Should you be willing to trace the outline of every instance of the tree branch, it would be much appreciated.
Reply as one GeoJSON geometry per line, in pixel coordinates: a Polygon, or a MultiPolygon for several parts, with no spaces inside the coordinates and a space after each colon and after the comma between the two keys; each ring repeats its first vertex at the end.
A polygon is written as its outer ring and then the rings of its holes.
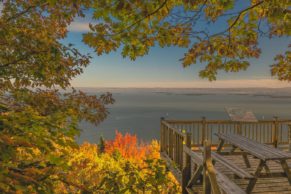
{"type": "Polygon", "coordinates": [[[2,64],[1,63],[0,68],[4,68],[10,65],[16,64],[24,60],[26,60],[32,56],[37,54],[49,52],[45,50],[46,51],[33,51],[30,53],[24,56],[20,57],[20,58],[10,62],[4,63],[6,64],[2,64]]]}
{"type": "Polygon", "coordinates": [[[237,23],[243,13],[244,13],[262,4],[264,1],[261,1],[257,3],[239,12],[239,13],[235,20],[229,27],[227,30],[228,31],[237,23]]]}
{"type": "MultiPolygon", "coordinates": [[[[34,6],[30,6],[28,7],[24,10],[14,15],[6,20],[6,22],[8,22],[17,18],[29,12],[33,9],[37,7],[39,5],[32,5],[34,6]]],[[[39,6],[43,6],[48,5],[48,2],[45,3],[39,6]]]]}
{"type": "Polygon", "coordinates": [[[213,35],[211,35],[211,37],[226,33],[226,32],[230,32],[231,28],[233,28],[239,20],[243,13],[244,13],[260,5],[265,1],[263,0],[251,6],[246,8],[246,9],[240,11],[237,16],[233,23],[225,30],[221,32],[217,33],[213,35]]]}
{"type": "Polygon", "coordinates": [[[114,34],[109,35],[112,36],[113,36],[121,34],[128,29],[129,29],[134,26],[136,25],[145,19],[155,14],[161,9],[165,6],[168,0],[165,0],[156,10],[148,14],[144,17],[136,21],[122,30],[114,34]]]}

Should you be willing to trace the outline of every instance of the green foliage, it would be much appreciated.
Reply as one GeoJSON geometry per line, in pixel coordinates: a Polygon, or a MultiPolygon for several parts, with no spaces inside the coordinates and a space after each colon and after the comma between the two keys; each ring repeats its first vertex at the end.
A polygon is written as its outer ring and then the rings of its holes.
{"type": "Polygon", "coordinates": [[[122,0],[100,0],[94,2],[92,5],[94,12],[93,18],[99,22],[95,25],[90,25],[91,31],[84,35],[83,41],[91,47],[95,49],[98,55],[115,51],[120,47],[123,49],[121,53],[123,57],[128,57],[133,60],[148,53],[151,47],[158,45],[162,47],[175,45],[176,46],[189,48],[185,55],[181,60],[184,67],[200,62],[206,66],[199,72],[200,77],[215,80],[219,70],[230,72],[236,72],[247,69],[249,65],[248,59],[253,58],[259,58],[261,50],[258,46],[258,41],[259,37],[275,37],[290,36],[291,32],[291,19],[290,8],[291,4],[289,0],[272,0],[268,1],[252,0],[240,2],[237,0],[198,0],[194,1],[184,0],[170,0],[142,1],[132,0],[128,1],[122,0]],[[224,26],[225,22],[225,29],[218,31],[216,29],[218,25],[224,26]],[[243,5],[243,7],[238,8],[238,4],[243,5]]]}
{"type": "Polygon", "coordinates": [[[82,74],[82,69],[88,65],[90,59],[88,55],[84,55],[70,45],[64,45],[59,41],[66,36],[67,27],[76,15],[82,15],[81,6],[87,6],[86,1],[60,1],[56,4],[51,1],[45,1],[34,0],[30,1],[4,1],[2,12],[0,19],[0,50],[4,52],[0,52],[0,89],[4,90],[23,87],[30,87],[43,86],[47,87],[58,86],[64,88],[70,85],[70,80],[77,75],[82,74]]]}
{"type": "Polygon", "coordinates": [[[97,124],[105,118],[107,113],[96,108],[96,105],[100,106],[101,102],[106,104],[111,102],[103,99],[92,96],[88,96],[76,91],[61,96],[55,91],[45,91],[39,90],[34,92],[27,90],[23,91],[15,91],[7,97],[7,100],[14,103],[9,105],[9,110],[0,115],[1,124],[0,139],[1,160],[2,162],[0,167],[2,171],[0,181],[1,179],[0,190],[4,192],[19,190],[18,186],[23,186],[25,192],[27,185],[33,191],[44,191],[48,192],[53,184],[53,175],[59,172],[59,168],[63,171],[67,169],[68,152],[67,151],[68,147],[76,147],[75,136],[79,134],[78,123],[82,118],[97,124]]]}
{"type": "MultiPolygon", "coordinates": [[[[277,76],[279,80],[285,80],[290,81],[291,79],[291,51],[289,50],[285,52],[285,55],[277,55],[275,58],[276,63],[270,67],[272,67],[272,74],[273,76],[277,76]]],[[[291,45],[289,45],[289,48],[291,48],[291,45]]]]}
{"type": "Polygon", "coordinates": [[[52,193],[54,184],[59,181],[60,174],[65,173],[68,169],[68,148],[78,147],[74,138],[79,134],[78,121],[85,120],[97,124],[104,120],[108,114],[106,105],[113,103],[112,94],[105,94],[98,97],[89,95],[73,89],[69,90],[70,80],[81,73],[89,63],[90,57],[81,53],[70,45],[64,45],[60,40],[66,36],[68,26],[75,16],[82,16],[82,9],[88,7],[90,1],[52,1],[33,0],[29,1],[4,1],[1,5],[2,9],[0,17],[0,133],[0,193],[52,193]],[[66,88],[66,92],[57,91],[56,87],[66,88]]]}

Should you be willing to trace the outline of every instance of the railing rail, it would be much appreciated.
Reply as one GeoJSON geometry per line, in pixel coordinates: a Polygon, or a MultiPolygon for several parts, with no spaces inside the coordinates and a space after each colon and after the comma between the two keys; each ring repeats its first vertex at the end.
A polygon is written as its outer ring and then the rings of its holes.
{"type": "Polygon", "coordinates": [[[213,165],[211,155],[211,148],[207,141],[204,142],[203,159],[203,167],[204,165],[203,172],[203,189],[205,194],[211,193],[211,191],[216,194],[221,194],[220,189],[218,185],[216,176],[216,172],[213,165]]]}
{"type": "Polygon", "coordinates": [[[287,125],[291,123],[291,120],[284,120],[274,117],[274,120],[260,120],[257,122],[235,122],[228,120],[207,120],[205,117],[200,120],[163,120],[166,124],[179,131],[185,131],[192,134],[191,142],[192,146],[200,146],[204,140],[208,140],[211,145],[218,145],[218,139],[215,135],[215,133],[235,133],[243,135],[251,139],[253,139],[261,143],[272,144],[276,147],[279,145],[285,145],[289,144],[291,149],[291,134],[290,129],[287,125]]]}

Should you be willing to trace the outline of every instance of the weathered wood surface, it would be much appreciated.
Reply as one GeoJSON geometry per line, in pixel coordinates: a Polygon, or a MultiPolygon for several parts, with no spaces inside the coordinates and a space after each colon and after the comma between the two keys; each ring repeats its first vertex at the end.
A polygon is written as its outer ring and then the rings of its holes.
{"type": "Polygon", "coordinates": [[[172,130],[176,133],[182,136],[184,136],[186,135],[179,130],[172,126],[167,122],[165,121],[161,121],[162,123],[163,124],[167,127],[172,130]]]}
{"type": "MultiPolygon", "coordinates": [[[[216,163],[212,170],[215,174],[215,178],[220,189],[221,193],[232,194],[245,194],[245,191],[235,183],[228,177],[221,172],[220,171],[220,170],[216,168],[216,163]]],[[[203,164],[203,158],[202,153],[196,152],[189,152],[189,150],[186,151],[193,157],[193,158],[192,162],[198,165],[199,166],[202,164],[203,164]]],[[[206,189],[202,189],[202,184],[201,186],[196,184],[196,186],[194,183],[197,179],[199,175],[199,173],[202,173],[202,169],[201,171],[200,168],[198,168],[194,174],[190,183],[191,183],[191,187],[193,184],[193,188],[192,190],[194,194],[196,192],[196,188],[201,188],[201,192],[206,189]]],[[[210,154],[213,155],[214,151],[210,154]]]]}
{"type": "MultiPolygon", "coordinates": [[[[191,156],[190,156],[186,153],[183,150],[183,155],[185,160],[184,161],[183,167],[182,170],[182,194],[188,194],[187,188],[188,186],[188,184],[191,178],[191,156]]],[[[185,140],[185,145],[182,146],[182,151],[184,148],[185,147],[191,149],[191,134],[187,132],[185,140]]]]}
{"type": "MultiPolygon", "coordinates": [[[[217,146],[219,138],[213,134],[218,132],[228,134],[240,134],[257,141],[279,147],[287,145],[291,146],[291,127],[287,126],[287,121],[280,120],[276,119],[272,121],[260,121],[254,124],[244,123],[235,123],[227,121],[210,121],[205,119],[198,121],[191,121],[183,123],[176,121],[172,122],[167,120],[161,119],[161,157],[166,161],[168,166],[184,189],[182,193],[201,193],[203,168],[206,163],[201,153],[193,152],[198,150],[204,139],[208,139],[212,146],[217,146]],[[192,136],[189,132],[193,132],[192,136]]],[[[281,177],[287,175],[291,179],[289,168],[286,162],[287,159],[278,159],[287,153],[279,153],[275,156],[264,158],[259,160],[257,156],[246,155],[246,151],[236,152],[237,146],[230,147],[234,152],[225,152],[230,149],[225,144],[232,145],[225,141],[219,146],[223,152],[218,155],[212,152],[212,158],[215,162],[215,166],[211,168],[212,164],[209,159],[207,165],[211,170],[206,173],[208,177],[209,182],[216,182],[220,189],[227,190],[221,193],[236,193],[235,190],[239,192],[247,190],[249,183],[256,171],[260,171],[260,177],[253,182],[255,186],[252,193],[291,193],[291,188],[286,177],[281,177]],[[245,156],[244,158],[228,154],[240,154],[245,156]],[[247,159],[249,163],[249,169],[245,164],[247,159]],[[277,159],[275,163],[271,159],[277,159]],[[223,187],[228,184],[230,186],[223,187]],[[265,165],[258,165],[260,163],[265,165]]],[[[274,149],[273,147],[264,144],[266,153],[269,148],[274,149]]],[[[253,144],[246,145],[252,148],[257,147],[253,144]]],[[[256,151],[259,155],[262,152],[256,151]]],[[[289,159],[290,153],[287,154],[289,159]]],[[[214,186],[210,184],[210,187],[214,186]]]]}
{"type": "MultiPolygon", "coordinates": [[[[225,134],[219,133],[217,135],[222,142],[228,141],[234,147],[233,151],[238,148],[246,152],[259,159],[259,164],[256,169],[254,173],[253,173],[255,178],[251,179],[246,189],[247,193],[251,193],[257,182],[259,178],[262,178],[261,173],[264,168],[266,172],[270,177],[276,177],[272,173],[266,161],[275,161],[279,162],[284,172],[283,175],[286,176],[289,183],[291,186],[291,174],[288,166],[286,160],[291,158],[291,154],[270,146],[256,142],[256,141],[249,139],[240,135],[232,134],[225,134]]],[[[246,168],[250,168],[251,166],[246,154],[244,154],[244,161],[246,164],[246,168]]],[[[220,152],[221,145],[218,150],[220,152]]]]}
{"type": "Polygon", "coordinates": [[[218,133],[217,136],[221,139],[222,139],[243,150],[264,161],[271,160],[291,159],[291,153],[288,153],[275,148],[268,145],[259,143],[253,140],[247,138],[240,135],[232,134],[228,134],[218,133]]]}
{"type": "MultiPolygon", "coordinates": [[[[226,176],[214,167],[212,167],[212,175],[211,179],[216,179],[218,184],[221,191],[221,193],[234,194],[243,194],[245,193],[242,188],[241,188],[232,181],[226,176]]],[[[196,181],[200,178],[200,175],[204,172],[202,172],[204,161],[203,162],[203,157],[201,152],[194,152],[189,148],[185,145],[183,147],[185,153],[191,157],[191,166],[197,165],[197,170],[196,168],[195,173],[192,174],[188,184],[187,187],[192,187],[190,186],[196,185],[193,187],[197,187],[196,181]]],[[[169,168],[180,184],[182,184],[182,175],[181,171],[177,168],[174,167],[172,163],[170,158],[164,153],[161,153],[162,158],[166,161],[169,168]]],[[[195,189],[194,190],[189,189],[191,188],[186,188],[189,194],[190,193],[194,193],[195,189]]],[[[208,160],[208,164],[209,166],[209,162],[208,160]]]]}
{"type": "Polygon", "coordinates": [[[222,191],[227,194],[244,194],[247,193],[230,179],[222,173],[218,171],[216,171],[216,173],[217,181],[222,191]]]}
{"type": "MultiPolygon", "coordinates": [[[[252,192],[252,193],[257,194],[287,194],[287,193],[291,194],[291,188],[286,177],[274,177],[270,178],[266,173],[266,178],[259,178],[252,192]]],[[[215,162],[215,169],[220,172],[218,176],[217,181],[220,185],[224,185],[225,176],[226,177],[236,184],[242,190],[246,190],[249,183],[249,179],[237,179],[234,175],[236,174],[232,170],[220,162],[215,162]]],[[[242,169],[250,174],[254,173],[259,163],[259,160],[253,157],[248,157],[252,167],[248,168],[246,167],[242,158],[235,155],[224,155],[223,157],[229,161],[242,169]]],[[[171,171],[180,183],[182,183],[182,176],[181,171],[177,168],[173,167],[173,162],[165,153],[161,153],[162,158],[166,161],[169,166],[171,171]]],[[[184,144],[184,150],[191,155],[191,166],[194,166],[194,162],[203,165],[203,159],[202,154],[197,152],[193,152],[188,148],[184,144]]],[[[274,174],[280,174],[284,173],[280,164],[276,162],[272,161],[268,161],[267,163],[271,172],[274,174]]],[[[203,189],[202,185],[197,184],[192,187],[192,189],[188,188],[187,189],[189,193],[193,193],[202,194],[202,189],[203,189]]],[[[291,167],[291,159],[289,165],[291,167]]],[[[199,173],[202,173],[201,169],[199,173]]],[[[213,151],[212,154],[213,157],[213,151]]]]}
{"type": "Polygon", "coordinates": [[[243,169],[239,166],[234,163],[226,158],[226,157],[220,155],[214,152],[212,154],[212,158],[216,161],[220,163],[220,164],[224,166],[233,172],[234,174],[243,179],[251,179],[255,177],[243,169]]]}
{"type": "MultiPolygon", "coordinates": [[[[266,178],[259,178],[251,194],[291,194],[291,187],[289,184],[287,177],[268,177],[266,174],[266,178]]],[[[250,182],[246,179],[237,179],[234,175],[233,171],[223,165],[218,161],[215,165],[215,169],[239,186],[241,189],[245,190],[250,182]]],[[[242,158],[235,155],[226,155],[225,158],[241,168],[245,171],[251,174],[255,172],[257,167],[259,163],[258,159],[252,157],[248,157],[252,167],[248,168],[246,167],[242,158]]],[[[282,169],[281,165],[276,162],[272,161],[268,161],[267,163],[272,173],[276,174],[284,173],[282,169]]],[[[196,185],[192,187],[193,193],[202,194],[202,189],[203,189],[202,185],[196,185]]],[[[291,159],[288,165],[291,166],[291,159]]]]}
{"type": "Polygon", "coordinates": [[[291,128],[287,127],[290,122],[291,124],[291,120],[285,120],[275,117],[271,120],[260,120],[256,123],[250,122],[236,122],[228,120],[209,120],[204,117],[199,120],[164,120],[164,122],[169,124],[172,127],[180,131],[184,130],[192,134],[192,146],[201,146],[203,141],[206,139],[213,145],[218,145],[218,138],[213,133],[231,133],[240,134],[260,142],[260,143],[271,144],[275,146],[289,145],[291,151],[291,138],[288,138],[288,133],[291,133],[291,128]]]}
{"type": "Polygon", "coordinates": [[[199,165],[203,165],[203,158],[201,154],[202,153],[194,152],[189,148],[185,146],[183,148],[185,153],[186,153],[190,156],[193,161],[195,161],[195,163],[199,165]]]}

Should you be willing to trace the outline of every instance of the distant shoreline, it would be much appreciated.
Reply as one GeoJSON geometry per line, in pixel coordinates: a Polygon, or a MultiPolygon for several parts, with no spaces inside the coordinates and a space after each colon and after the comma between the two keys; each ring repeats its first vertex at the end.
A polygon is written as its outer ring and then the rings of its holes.
{"type": "MultiPolygon", "coordinates": [[[[195,97],[200,96],[228,95],[239,96],[251,96],[259,98],[282,99],[286,100],[291,99],[291,87],[279,88],[261,88],[263,87],[257,88],[113,88],[101,87],[103,88],[97,87],[78,87],[74,89],[80,90],[86,93],[93,95],[97,95],[109,92],[113,94],[113,98],[121,95],[133,93],[131,94],[142,94],[146,96],[150,94],[162,95],[171,96],[175,95],[176,96],[191,96],[195,97]]],[[[64,89],[60,91],[65,92],[64,89]]]]}
{"type": "Polygon", "coordinates": [[[167,90],[167,89],[172,90],[190,90],[188,89],[195,90],[205,89],[210,90],[218,90],[222,89],[229,90],[233,90],[256,89],[270,89],[274,90],[287,89],[291,89],[291,85],[290,87],[277,87],[279,88],[271,87],[236,87],[238,88],[232,87],[200,87],[202,88],[196,87],[184,87],[186,88],[178,87],[76,87],[74,88],[83,89],[133,89],[131,90],[137,89],[150,90],[154,89],[158,89],[167,90]]]}

